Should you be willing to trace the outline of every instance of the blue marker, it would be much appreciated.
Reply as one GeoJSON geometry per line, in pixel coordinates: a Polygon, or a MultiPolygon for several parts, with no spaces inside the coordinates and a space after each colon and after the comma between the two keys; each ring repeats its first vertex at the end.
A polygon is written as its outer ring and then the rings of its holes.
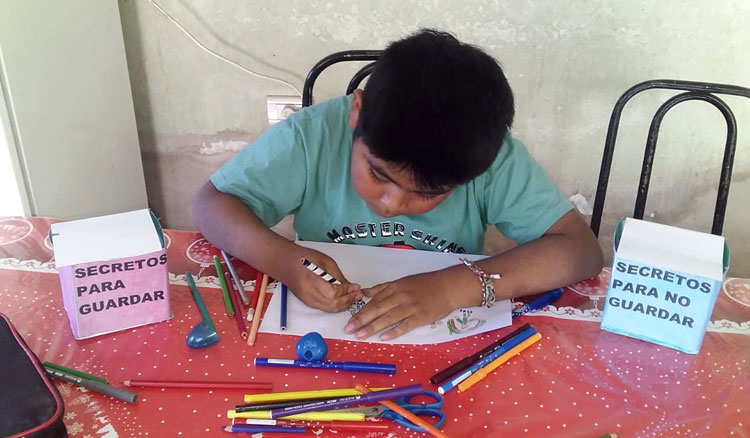
{"type": "Polygon", "coordinates": [[[536,333],[536,330],[532,327],[530,327],[525,330],[499,347],[495,350],[472,365],[459,375],[438,387],[438,391],[440,394],[444,394],[457,386],[473,374],[507,352],[508,351],[536,333]]]}
{"type": "Polygon", "coordinates": [[[357,362],[312,361],[306,361],[287,359],[278,359],[258,357],[254,359],[255,366],[265,366],[288,367],[301,368],[330,369],[354,372],[364,372],[388,374],[396,374],[396,365],[388,364],[357,362]]]}
{"type": "Polygon", "coordinates": [[[562,293],[562,287],[557,289],[553,290],[546,293],[525,304],[517,309],[512,311],[512,316],[514,318],[529,312],[541,309],[547,305],[552,303],[561,297],[562,293]]]}

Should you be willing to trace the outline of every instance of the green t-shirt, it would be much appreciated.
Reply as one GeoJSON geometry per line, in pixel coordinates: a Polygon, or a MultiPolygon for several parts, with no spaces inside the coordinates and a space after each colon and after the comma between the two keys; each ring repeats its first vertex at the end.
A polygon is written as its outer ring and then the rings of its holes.
{"type": "Polygon", "coordinates": [[[487,224],[493,224],[506,236],[522,244],[540,237],[572,207],[520,142],[508,134],[504,140],[497,157],[489,169],[469,183],[456,187],[450,195],[434,209],[421,215],[386,218],[375,215],[357,194],[352,184],[350,170],[352,131],[348,124],[351,100],[351,96],[332,99],[302,110],[269,128],[264,134],[221,167],[210,179],[219,191],[239,197],[268,227],[277,224],[285,215],[294,214],[294,227],[299,239],[324,242],[349,243],[376,246],[384,244],[405,244],[421,250],[482,254],[487,224]]]}

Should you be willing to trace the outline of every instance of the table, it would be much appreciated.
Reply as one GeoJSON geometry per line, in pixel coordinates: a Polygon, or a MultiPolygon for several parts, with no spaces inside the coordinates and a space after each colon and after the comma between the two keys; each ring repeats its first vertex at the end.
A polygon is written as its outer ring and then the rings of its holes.
{"type": "MultiPolygon", "coordinates": [[[[512,360],[467,393],[453,391],[445,396],[447,422],[443,430],[454,437],[516,436],[597,437],[613,432],[625,437],[698,436],[750,437],[750,280],[740,279],[728,281],[719,296],[700,354],[692,355],[599,330],[599,325],[608,272],[603,270],[599,277],[566,289],[560,301],[538,313],[520,317],[513,326],[529,321],[543,336],[541,342],[512,360]]],[[[376,387],[419,383],[429,387],[428,376],[509,332],[509,328],[442,344],[422,346],[387,345],[342,341],[329,341],[329,358],[336,360],[366,360],[396,363],[399,371],[395,377],[328,371],[255,368],[251,361],[257,356],[294,358],[295,336],[260,334],[254,349],[239,338],[233,318],[227,317],[210,258],[215,250],[198,233],[166,230],[172,306],[175,317],[168,321],[79,341],[72,338],[63,306],[47,230],[57,220],[41,218],[0,218],[0,311],[8,316],[39,358],[106,377],[117,386],[127,379],[192,379],[273,381],[275,390],[295,390],[353,386],[356,381],[376,387]],[[185,343],[187,332],[201,319],[183,279],[186,271],[193,273],[223,341],[205,350],[189,350],[185,343]]],[[[137,404],[128,404],[57,381],[66,405],[65,423],[72,438],[160,437],[171,436],[204,437],[224,435],[219,426],[227,424],[226,411],[242,401],[243,390],[142,389],[137,404]]],[[[253,269],[243,264],[237,267],[248,289],[255,276],[253,269]]],[[[393,424],[390,436],[397,438],[423,436],[393,424]]],[[[324,432],[320,437],[366,436],[324,432]]]]}

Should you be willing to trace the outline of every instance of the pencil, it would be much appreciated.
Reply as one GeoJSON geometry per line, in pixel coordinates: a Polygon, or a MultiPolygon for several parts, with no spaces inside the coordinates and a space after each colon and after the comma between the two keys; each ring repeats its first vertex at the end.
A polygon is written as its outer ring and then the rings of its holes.
{"type": "Polygon", "coordinates": [[[191,381],[169,380],[127,380],[123,382],[124,386],[133,387],[173,388],[189,388],[212,389],[237,389],[260,390],[271,390],[273,385],[271,382],[231,382],[209,381],[191,381]]]}
{"type": "Polygon", "coordinates": [[[257,305],[256,305],[250,333],[247,341],[247,345],[254,346],[260,324],[261,314],[263,310],[267,286],[269,278],[266,274],[263,274],[259,292],[258,291],[257,305]]]}
{"type": "Polygon", "coordinates": [[[253,288],[253,294],[251,298],[251,302],[247,317],[247,321],[252,321],[257,303],[260,287],[262,281],[263,273],[259,269],[256,273],[256,277],[253,288]]]}
{"type": "Polygon", "coordinates": [[[225,261],[228,271],[229,271],[234,283],[237,290],[240,295],[242,301],[245,306],[249,306],[250,302],[244,290],[241,279],[237,273],[227,253],[223,250],[220,251],[225,261]]]}
{"type": "Polygon", "coordinates": [[[230,287],[230,296],[233,305],[237,310],[234,315],[235,320],[238,328],[239,333],[243,340],[247,339],[248,335],[247,329],[242,315],[241,310],[239,303],[238,294],[234,285],[230,280],[230,275],[225,270],[224,275],[226,281],[230,287]]]}
{"type": "MultiPolygon", "coordinates": [[[[440,438],[450,438],[449,436],[419,417],[415,415],[406,409],[389,400],[381,400],[379,403],[402,416],[414,424],[422,428],[434,436],[440,438]]],[[[368,388],[360,384],[356,384],[355,388],[364,394],[371,392],[368,388]]]]}
{"type": "Polygon", "coordinates": [[[280,306],[281,304],[280,317],[280,328],[283,332],[287,327],[287,302],[288,292],[287,287],[283,282],[281,285],[281,301],[280,306]]]}
{"type": "Polygon", "coordinates": [[[541,339],[541,333],[536,333],[525,340],[501,356],[496,359],[486,366],[478,371],[470,377],[459,384],[458,387],[461,392],[465,391],[475,384],[483,379],[498,367],[513,357],[537,342],[541,339]]]}
{"type": "Polygon", "coordinates": [[[226,309],[229,316],[234,316],[234,311],[224,275],[219,257],[214,255],[213,259],[215,265],[217,276],[220,282],[226,309]]]}

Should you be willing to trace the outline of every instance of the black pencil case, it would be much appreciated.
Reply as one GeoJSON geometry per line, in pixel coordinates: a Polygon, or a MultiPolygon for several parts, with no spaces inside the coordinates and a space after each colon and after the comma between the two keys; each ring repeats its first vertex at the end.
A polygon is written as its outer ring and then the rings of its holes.
{"type": "Polygon", "coordinates": [[[0,394],[0,437],[17,438],[23,437],[34,438],[64,438],[68,436],[63,421],[64,408],[62,399],[57,389],[46,374],[42,365],[36,356],[29,348],[6,316],[0,312],[0,394]]]}

